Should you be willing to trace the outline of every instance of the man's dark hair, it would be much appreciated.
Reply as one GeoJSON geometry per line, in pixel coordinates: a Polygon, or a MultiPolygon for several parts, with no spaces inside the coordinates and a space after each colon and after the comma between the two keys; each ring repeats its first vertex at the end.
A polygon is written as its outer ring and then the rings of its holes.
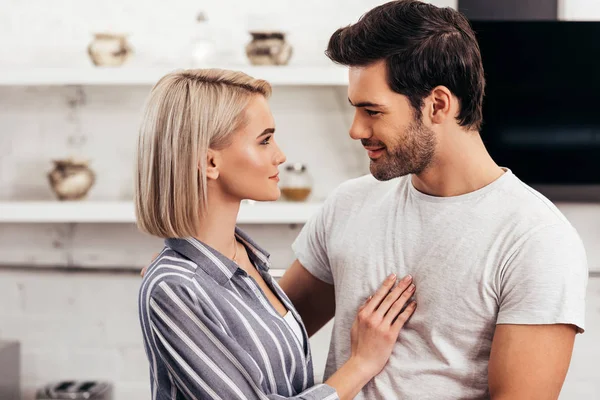
{"type": "Polygon", "coordinates": [[[396,92],[406,96],[420,118],[424,99],[438,84],[446,87],[460,100],[460,111],[457,118],[460,125],[469,129],[480,130],[482,121],[482,109],[485,81],[479,46],[468,20],[460,13],[450,8],[441,8],[414,0],[399,0],[389,2],[375,8],[363,15],[357,23],[337,30],[330,38],[326,54],[334,62],[348,66],[365,66],[380,60],[385,60],[387,65],[387,76],[389,87],[396,92]]]}

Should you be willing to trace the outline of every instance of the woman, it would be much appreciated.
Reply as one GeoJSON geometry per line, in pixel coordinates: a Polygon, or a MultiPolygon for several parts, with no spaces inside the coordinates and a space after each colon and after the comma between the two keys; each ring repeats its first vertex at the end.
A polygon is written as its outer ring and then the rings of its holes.
{"type": "Polygon", "coordinates": [[[403,325],[414,310],[414,303],[403,309],[415,288],[407,278],[396,285],[392,275],[359,311],[352,332],[352,357],[324,384],[314,385],[309,341],[300,317],[289,300],[269,274],[269,255],[235,225],[241,200],[273,201],[279,197],[278,168],[286,159],[274,140],[275,126],[267,101],[271,91],[269,84],[239,72],[219,70],[188,70],[169,74],[158,82],[150,94],[139,136],[135,199],[138,227],[145,232],[166,239],[164,249],[147,270],[140,290],[139,309],[146,352],[149,359],[153,399],[352,399],[370,379],[380,372],[387,361],[403,325]]]}

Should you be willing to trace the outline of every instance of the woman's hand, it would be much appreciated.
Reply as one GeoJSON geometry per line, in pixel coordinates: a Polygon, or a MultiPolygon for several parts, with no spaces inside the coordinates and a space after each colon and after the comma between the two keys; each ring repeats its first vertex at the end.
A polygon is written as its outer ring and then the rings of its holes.
{"type": "Polygon", "coordinates": [[[404,278],[394,287],[396,280],[395,274],[388,277],[376,293],[367,300],[360,308],[351,330],[351,358],[354,358],[361,367],[366,369],[366,372],[375,376],[384,368],[391,354],[401,329],[412,314],[416,307],[416,302],[412,301],[403,311],[404,307],[415,291],[415,285],[411,283],[413,278],[409,275],[404,278]]]}
{"type": "MultiPolygon", "coordinates": [[[[140,272],[140,274],[143,278],[147,270],[148,266],[145,266],[145,268],[144,266],[140,272]]],[[[156,253],[153,255],[152,262],[158,257],[159,253],[156,253]]]]}

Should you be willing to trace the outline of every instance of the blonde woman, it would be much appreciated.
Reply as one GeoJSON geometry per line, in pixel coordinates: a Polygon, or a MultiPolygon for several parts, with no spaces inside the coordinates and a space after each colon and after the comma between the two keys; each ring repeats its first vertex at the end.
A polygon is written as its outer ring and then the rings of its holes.
{"type": "Polygon", "coordinates": [[[415,290],[408,277],[396,284],[396,276],[390,276],[378,291],[360,309],[352,330],[352,357],[324,384],[314,384],[311,354],[307,333],[297,312],[286,295],[269,274],[269,254],[235,225],[241,200],[273,201],[279,197],[278,167],[286,159],[274,140],[275,126],[267,101],[271,90],[268,82],[254,79],[240,72],[217,70],[187,70],[172,73],[162,78],[152,90],[147,103],[138,143],[135,201],[138,226],[142,231],[165,239],[165,248],[146,271],[139,294],[139,309],[145,347],[150,365],[152,399],[351,399],[379,372],[387,362],[402,326],[414,310],[414,304],[404,307],[415,290]]]}

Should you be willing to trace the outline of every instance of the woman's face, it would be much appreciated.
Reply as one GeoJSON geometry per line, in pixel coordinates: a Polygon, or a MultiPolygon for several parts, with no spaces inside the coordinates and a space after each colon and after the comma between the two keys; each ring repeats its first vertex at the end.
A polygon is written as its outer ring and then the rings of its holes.
{"type": "Polygon", "coordinates": [[[244,111],[245,124],[234,133],[231,144],[218,152],[218,177],[217,181],[225,194],[237,200],[248,199],[259,201],[274,201],[280,197],[278,166],[286,161],[285,154],[281,151],[274,139],[275,125],[267,100],[262,95],[255,95],[244,111]]]}

